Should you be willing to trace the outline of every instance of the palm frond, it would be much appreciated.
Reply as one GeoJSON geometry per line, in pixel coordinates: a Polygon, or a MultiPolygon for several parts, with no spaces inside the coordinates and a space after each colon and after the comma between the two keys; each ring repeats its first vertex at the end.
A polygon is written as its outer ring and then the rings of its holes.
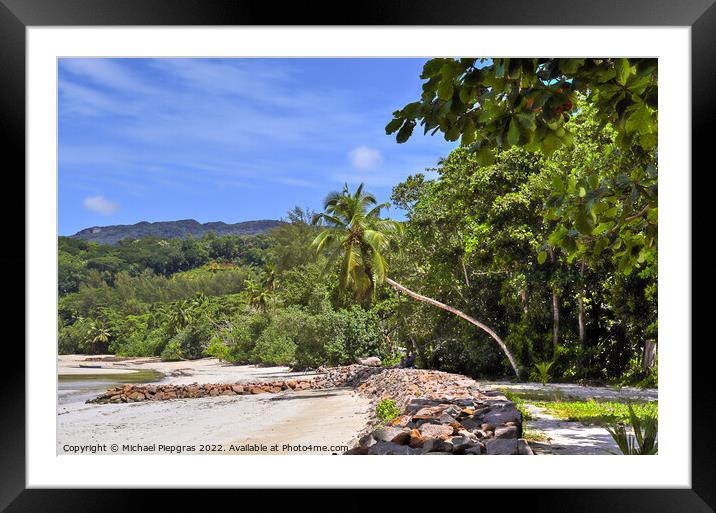
{"type": "Polygon", "coordinates": [[[386,209],[391,205],[387,202],[382,202],[384,203],[377,204],[370,210],[365,214],[366,219],[367,218],[379,218],[379,217],[381,210],[386,209]]]}

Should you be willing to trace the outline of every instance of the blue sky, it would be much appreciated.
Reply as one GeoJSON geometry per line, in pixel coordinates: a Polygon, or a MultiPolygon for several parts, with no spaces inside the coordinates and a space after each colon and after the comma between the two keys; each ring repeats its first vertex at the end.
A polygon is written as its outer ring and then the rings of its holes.
{"type": "MultiPolygon", "coordinates": [[[[192,218],[202,222],[282,218],[295,205],[319,210],[324,196],[347,181],[352,187],[361,181],[382,200],[389,200],[391,187],[407,176],[433,166],[455,146],[438,136],[423,136],[420,130],[406,143],[400,145],[383,131],[393,111],[418,98],[422,87],[419,75],[425,59],[60,59],[59,70],[59,234],[68,235],[90,226],[192,218]]],[[[391,215],[401,217],[394,208],[391,215]]]]}

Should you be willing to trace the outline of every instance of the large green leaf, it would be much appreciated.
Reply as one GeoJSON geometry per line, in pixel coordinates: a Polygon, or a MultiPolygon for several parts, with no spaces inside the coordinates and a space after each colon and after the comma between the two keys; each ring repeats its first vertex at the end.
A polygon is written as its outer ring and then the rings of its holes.
{"type": "Polygon", "coordinates": [[[624,58],[620,58],[615,61],[616,81],[621,85],[626,85],[630,74],[630,65],[628,59],[624,58]]]}

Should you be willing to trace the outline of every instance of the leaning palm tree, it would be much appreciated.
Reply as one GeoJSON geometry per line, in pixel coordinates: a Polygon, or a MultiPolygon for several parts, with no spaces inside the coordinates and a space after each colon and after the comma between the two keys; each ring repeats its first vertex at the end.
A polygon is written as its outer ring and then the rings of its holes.
{"type": "Polygon", "coordinates": [[[519,378],[519,371],[512,355],[502,340],[492,329],[468,315],[443,303],[415,292],[389,278],[386,274],[388,267],[384,255],[388,251],[396,248],[395,238],[401,231],[402,225],[398,222],[380,217],[381,210],[388,207],[388,203],[378,203],[373,195],[363,191],[364,184],[360,184],[352,195],[346,183],[342,192],[331,192],[324,201],[324,212],[314,215],[312,221],[314,225],[321,224],[324,228],[313,241],[316,251],[326,253],[330,261],[341,260],[340,287],[352,289],[358,298],[366,297],[370,293],[374,293],[377,286],[385,282],[396,290],[422,302],[429,304],[458,316],[487,332],[498,344],[507,357],[515,373],[519,378]]]}

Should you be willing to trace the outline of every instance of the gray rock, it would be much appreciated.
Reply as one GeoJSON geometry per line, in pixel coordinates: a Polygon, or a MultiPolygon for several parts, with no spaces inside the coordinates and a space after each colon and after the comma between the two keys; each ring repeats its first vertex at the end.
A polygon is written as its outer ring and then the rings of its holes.
{"type": "Polygon", "coordinates": [[[362,365],[374,367],[380,367],[382,364],[380,358],[373,356],[372,357],[362,358],[358,358],[358,363],[362,365]]]}
{"type": "Polygon", "coordinates": [[[521,424],[522,420],[520,412],[513,408],[502,408],[504,409],[492,410],[483,417],[483,422],[489,424],[496,426],[504,424],[511,421],[521,424]]]}
{"type": "Polygon", "coordinates": [[[514,455],[518,454],[518,444],[517,439],[499,439],[495,438],[487,441],[485,445],[487,454],[490,455],[514,455]]]}
{"type": "Polygon", "coordinates": [[[453,454],[460,454],[465,452],[469,448],[473,446],[475,442],[468,437],[460,436],[456,436],[448,441],[453,445],[453,454]]]}
{"type": "Polygon", "coordinates": [[[424,443],[421,452],[423,454],[434,452],[441,452],[452,453],[453,449],[453,443],[444,440],[434,439],[430,439],[424,443]]]}
{"type": "Polygon", "coordinates": [[[518,439],[518,454],[523,455],[534,455],[534,453],[528,443],[525,439],[518,439]]]}
{"type": "Polygon", "coordinates": [[[452,416],[448,414],[443,413],[437,420],[440,424],[450,424],[456,420],[455,417],[452,416]]]}
{"type": "Polygon", "coordinates": [[[465,450],[464,454],[469,455],[480,455],[485,454],[485,448],[483,444],[479,442],[471,447],[470,447],[465,450]]]}
{"type": "Polygon", "coordinates": [[[394,427],[382,427],[372,432],[372,435],[375,440],[380,442],[381,441],[392,442],[397,437],[406,431],[402,428],[394,427]]]}
{"type": "Polygon", "coordinates": [[[371,446],[367,453],[370,455],[407,455],[418,454],[419,451],[406,445],[401,445],[391,442],[380,441],[371,446]]]}
{"type": "Polygon", "coordinates": [[[460,422],[467,430],[471,431],[476,429],[480,429],[483,422],[481,415],[474,415],[461,420],[460,422]]]}
{"type": "Polygon", "coordinates": [[[376,444],[376,442],[377,442],[370,432],[369,434],[365,435],[359,439],[359,446],[364,447],[370,447],[376,444]]]}
{"type": "Polygon", "coordinates": [[[518,438],[518,431],[516,426],[504,426],[496,428],[495,433],[495,438],[498,439],[514,438],[518,438]]]}
{"type": "Polygon", "coordinates": [[[457,417],[461,412],[461,408],[460,408],[455,405],[450,405],[450,406],[446,408],[443,412],[443,413],[451,416],[452,417],[457,417]]]}
{"type": "Polygon", "coordinates": [[[364,455],[368,454],[369,450],[369,447],[367,447],[357,446],[343,453],[345,455],[364,455]]]}

